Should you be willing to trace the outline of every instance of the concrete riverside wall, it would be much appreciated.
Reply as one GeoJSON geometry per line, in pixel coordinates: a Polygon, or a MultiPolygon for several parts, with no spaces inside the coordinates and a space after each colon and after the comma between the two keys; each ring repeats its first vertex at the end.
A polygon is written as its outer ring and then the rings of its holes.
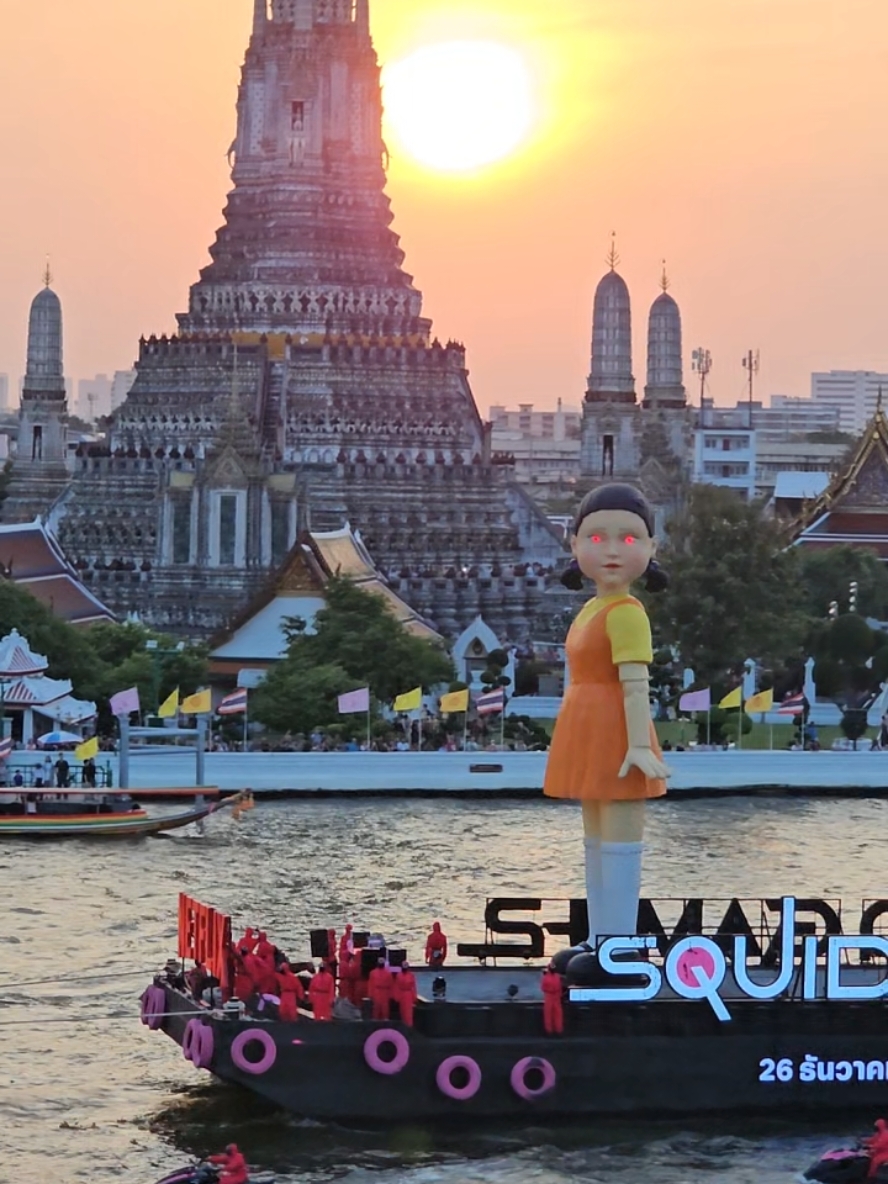
{"type": "MultiPolygon", "coordinates": [[[[412,753],[209,753],[206,758],[206,783],[228,791],[249,788],[263,794],[278,792],[507,792],[541,792],[547,756],[546,752],[469,753],[412,753]]],[[[669,786],[672,793],[735,792],[760,788],[774,788],[801,791],[888,792],[888,752],[851,752],[728,751],[667,753],[666,758],[674,773],[669,786]]],[[[131,785],[134,789],[164,786],[190,786],[195,784],[195,752],[185,748],[135,752],[131,755],[131,785]]],[[[16,753],[10,761],[10,774],[18,764],[40,763],[37,754],[16,753]]],[[[110,760],[116,777],[116,759],[102,755],[101,765],[110,760]]]]}

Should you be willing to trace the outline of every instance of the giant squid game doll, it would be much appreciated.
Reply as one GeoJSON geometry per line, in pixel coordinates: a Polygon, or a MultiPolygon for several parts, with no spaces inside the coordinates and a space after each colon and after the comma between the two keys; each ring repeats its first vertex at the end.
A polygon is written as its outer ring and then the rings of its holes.
{"type": "Polygon", "coordinates": [[[595,972],[595,947],[602,937],[635,935],[640,891],[646,799],[663,796],[668,770],[664,764],[649,710],[649,665],[653,659],[650,623],[642,603],[629,593],[634,581],[644,578],[647,591],[662,591],[668,578],[655,561],[653,511],[641,493],[630,485],[610,484],[595,489],[584,498],[575,518],[572,548],[574,558],[562,580],[572,590],[582,589],[583,577],[594,582],[596,595],[583,606],[573,623],[566,642],[569,681],[553,735],[543,790],[547,796],[581,801],[584,828],[585,866],[589,931],[587,941],[556,956],[557,969],[573,978],[595,972]]]}

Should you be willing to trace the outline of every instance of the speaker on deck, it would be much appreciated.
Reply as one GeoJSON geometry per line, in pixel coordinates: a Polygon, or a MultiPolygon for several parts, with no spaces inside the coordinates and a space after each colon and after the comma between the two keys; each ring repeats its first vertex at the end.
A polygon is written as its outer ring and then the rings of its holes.
{"type": "Polygon", "coordinates": [[[329,949],[328,930],[324,929],[314,929],[310,931],[310,949],[312,958],[323,958],[328,957],[331,952],[329,949]]]}
{"type": "Polygon", "coordinates": [[[361,977],[365,979],[368,978],[371,971],[377,968],[380,960],[385,961],[386,953],[385,949],[365,949],[361,949],[361,977]]]}

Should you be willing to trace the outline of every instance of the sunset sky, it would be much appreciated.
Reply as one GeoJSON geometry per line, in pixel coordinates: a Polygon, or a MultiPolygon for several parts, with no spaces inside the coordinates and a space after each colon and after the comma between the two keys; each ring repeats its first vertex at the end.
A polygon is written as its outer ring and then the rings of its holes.
{"type": "MultiPolygon", "coordinates": [[[[689,353],[700,344],[713,353],[712,390],[718,402],[731,404],[744,393],[741,358],[749,347],[762,350],[761,393],[807,394],[812,369],[888,369],[884,278],[888,270],[888,91],[884,76],[888,20],[886,0],[435,0],[371,0],[374,36],[382,62],[394,62],[429,44],[479,38],[518,50],[531,72],[535,116],[528,138],[507,161],[469,175],[440,174],[413,161],[388,127],[395,226],[438,336],[466,341],[475,396],[484,414],[491,403],[580,404],[588,371],[591,306],[613,230],[633,300],[636,383],[644,386],[646,319],[665,257],[685,326],[686,384],[693,390],[689,353]]],[[[15,384],[24,367],[27,313],[49,253],[65,316],[66,371],[75,379],[130,366],[141,334],[169,332],[207,255],[230,184],[225,154],[234,134],[236,85],[252,18],[248,0],[45,0],[40,4],[3,4],[0,81],[0,368],[15,384]]]]}

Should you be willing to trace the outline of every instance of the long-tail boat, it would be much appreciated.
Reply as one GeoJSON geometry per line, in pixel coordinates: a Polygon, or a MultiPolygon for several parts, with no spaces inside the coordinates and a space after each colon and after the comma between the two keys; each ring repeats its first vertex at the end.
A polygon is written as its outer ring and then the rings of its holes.
{"type": "Polygon", "coordinates": [[[0,789],[0,837],[93,835],[122,836],[150,835],[181,828],[200,821],[225,808],[243,809],[253,803],[249,795],[239,794],[219,802],[198,798],[193,806],[186,810],[167,814],[150,814],[138,805],[127,791],[110,790],[4,787],[0,789]]]}

